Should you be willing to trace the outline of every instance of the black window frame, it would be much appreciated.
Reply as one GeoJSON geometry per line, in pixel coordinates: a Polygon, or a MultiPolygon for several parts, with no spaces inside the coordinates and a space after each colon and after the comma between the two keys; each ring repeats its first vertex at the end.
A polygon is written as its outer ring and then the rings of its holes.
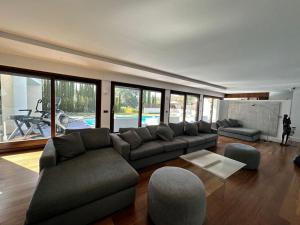
{"type": "Polygon", "coordinates": [[[138,85],[127,83],[111,81],[111,105],[110,124],[110,128],[111,132],[115,133],[119,133],[114,131],[114,115],[115,95],[115,87],[118,86],[130,88],[135,88],[140,90],[139,102],[138,127],[142,127],[142,119],[143,101],[143,92],[144,90],[149,91],[154,91],[161,92],[161,103],[160,118],[160,122],[162,122],[164,121],[164,117],[165,93],[165,89],[158,88],[140,85],[138,85]]]}
{"type": "MultiPolygon", "coordinates": [[[[101,80],[83,77],[79,77],[71,75],[48,72],[37,70],[27,69],[2,65],[0,65],[0,73],[4,73],[10,75],[28,77],[34,77],[44,79],[50,79],[51,91],[50,95],[51,97],[50,103],[51,105],[51,133],[50,138],[55,137],[56,135],[55,112],[55,81],[59,80],[64,81],[68,81],[92,84],[96,85],[96,110],[95,114],[96,118],[95,124],[95,128],[101,127],[101,87],[102,83],[101,80]]],[[[0,143],[0,152],[4,152],[20,150],[39,148],[44,147],[48,139],[49,138],[43,138],[36,140],[23,140],[19,141],[9,142],[0,143]]]]}
{"type": "Polygon", "coordinates": [[[170,118],[171,96],[173,94],[182,95],[184,96],[184,100],[183,117],[183,121],[181,122],[186,122],[186,110],[187,98],[188,94],[189,96],[193,96],[198,98],[197,108],[197,112],[196,121],[198,121],[200,117],[200,110],[199,110],[201,98],[200,99],[201,94],[200,94],[185,92],[171,90],[170,93],[169,103],[169,107],[168,122],[170,122],[170,118]]]}

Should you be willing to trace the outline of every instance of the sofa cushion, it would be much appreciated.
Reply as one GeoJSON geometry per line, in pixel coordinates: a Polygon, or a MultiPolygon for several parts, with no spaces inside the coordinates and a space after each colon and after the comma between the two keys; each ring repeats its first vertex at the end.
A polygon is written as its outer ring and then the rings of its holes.
{"type": "Polygon", "coordinates": [[[54,167],[41,171],[39,182],[30,204],[27,214],[27,223],[34,224],[46,219],[84,205],[100,199],[136,185],[138,181],[138,174],[126,161],[121,155],[112,148],[104,148],[100,150],[89,151],[82,155],[71,160],[66,161],[54,167]]]}
{"type": "Polygon", "coordinates": [[[184,123],[182,122],[178,123],[170,123],[168,124],[170,128],[174,131],[174,135],[175,137],[180,136],[184,134],[184,123]]]}
{"type": "Polygon", "coordinates": [[[229,119],[228,121],[230,125],[230,127],[241,127],[241,125],[238,120],[233,119],[229,119]]]}
{"type": "Polygon", "coordinates": [[[149,125],[151,126],[146,126],[146,127],[149,131],[152,137],[152,140],[156,140],[158,138],[156,132],[159,126],[160,125],[149,125]]]}
{"type": "Polygon", "coordinates": [[[259,130],[247,128],[239,127],[231,127],[223,128],[225,127],[221,127],[218,129],[224,132],[228,132],[231,133],[238,134],[246,136],[254,136],[261,133],[259,130]]]}
{"type": "Polygon", "coordinates": [[[53,137],[53,143],[58,156],[58,161],[63,161],[71,159],[75,157],[84,153],[86,152],[85,147],[82,141],[82,139],[79,133],[77,132],[78,133],[73,133],[66,135],[65,135],[58,137],[53,137]]]}
{"type": "Polygon", "coordinates": [[[228,122],[227,123],[226,119],[222,120],[218,120],[216,123],[218,127],[229,127],[230,126],[228,122]]]}
{"type": "Polygon", "coordinates": [[[137,134],[135,130],[129,130],[125,132],[120,134],[120,137],[125,141],[130,144],[130,148],[132,149],[136,149],[137,148],[141,145],[143,141],[139,135],[137,134]]]}
{"type": "Polygon", "coordinates": [[[111,140],[109,135],[110,131],[108,128],[88,128],[86,129],[67,129],[65,133],[67,134],[75,132],[79,132],[81,136],[86,149],[88,150],[92,150],[111,146],[111,140]]]}
{"type": "Polygon", "coordinates": [[[198,122],[194,122],[196,123],[186,123],[185,128],[185,133],[190,136],[197,136],[198,134],[198,122]]]}
{"type": "Polygon", "coordinates": [[[211,128],[212,124],[201,120],[201,121],[198,122],[198,132],[201,133],[211,133],[211,128]]]}
{"type": "Polygon", "coordinates": [[[177,137],[187,142],[188,143],[188,147],[194,147],[199,146],[203,144],[217,139],[217,134],[201,134],[197,136],[183,136],[177,137]]]}
{"type": "Polygon", "coordinates": [[[141,128],[136,128],[135,130],[140,137],[142,138],[143,142],[147,142],[153,139],[153,138],[149,130],[150,129],[148,129],[145,127],[139,127],[141,128]]]}
{"type": "Polygon", "coordinates": [[[174,132],[169,126],[163,125],[159,125],[159,126],[156,132],[156,135],[160,138],[165,141],[172,141],[174,137],[174,132]]]}
{"type": "Polygon", "coordinates": [[[164,151],[167,152],[174,151],[187,148],[188,146],[187,142],[177,137],[176,137],[171,141],[159,141],[159,142],[163,147],[164,151]]]}
{"type": "Polygon", "coordinates": [[[141,145],[141,146],[136,149],[131,151],[130,154],[130,159],[133,160],[137,160],[143,158],[144,158],[161,153],[164,151],[163,146],[163,145],[158,142],[160,141],[152,141],[145,143],[141,145]]]}

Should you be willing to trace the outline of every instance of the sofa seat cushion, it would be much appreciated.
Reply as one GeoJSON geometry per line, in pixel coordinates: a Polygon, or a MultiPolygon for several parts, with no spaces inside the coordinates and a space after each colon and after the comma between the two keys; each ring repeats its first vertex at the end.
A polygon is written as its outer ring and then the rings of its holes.
{"type": "Polygon", "coordinates": [[[187,142],[181,139],[176,137],[177,138],[175,138],[171,141],[159,141],[159,142],[163,147],[164,151],[167,152],[179,150],[187,148],[188,146],[187,142]]]}
{"type": "Polygon", "coordinates": [[[208,142],[213,141],[217,139],[217,135],[215,134],[200,134],[197,136],[183,136],[177,137],[187,142],[189,148],[198,146],[208,142]]]}
{"type": "Polygon", "coordinates": [[[225,127],[221,127],[218,129],[224,132],[228,132],[231,133],[238,134],[246,136],[254,136],[261,133],[259,130],[247,128],[239,127],[229,127],[223,128],[225,127]]]}
{"type": "Polygon", "coordinates": [[[151,141],[143,144],[139,147],[137,149],[131,150],[130,155],[130,159],[132,160],[136,160],[148,157],[154,155],[164,152],[163,145],[158,141],[151,141]]]}
{"type": "Polygon", "coordinates": [[[138,174],[119,153],[112,148],[104,148],[102,149],[88,152],[71,160],[61,163],[54,167],[48,168],[42,171],[37,188],[34,194],[27,213],[27,222],[33,224],[62,213],[100,199],[136,185],[138,181],[138,174]]]}

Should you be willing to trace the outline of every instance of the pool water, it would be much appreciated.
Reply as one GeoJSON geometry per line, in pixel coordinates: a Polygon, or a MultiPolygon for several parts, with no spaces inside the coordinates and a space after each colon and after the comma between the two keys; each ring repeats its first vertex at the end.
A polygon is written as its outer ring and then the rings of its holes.
{"type": "MultiPolygon", "coordinates": [[[[159,122],[160,116],[158,115],[152,115],[154,116],[144,115],[146,116],[142,116],[142,124],[146,124],[147,121],[152,120],[158,120],[159,122]]],[[[86,124],[91,127],[95,127],[95,118],[85,118],[83,119],[86,124]]],[[[114,118],[117,119],[133,118],[137,119],[137,116],[131,115],[122,115],[120,116],[118,115],[114,118]]]]}

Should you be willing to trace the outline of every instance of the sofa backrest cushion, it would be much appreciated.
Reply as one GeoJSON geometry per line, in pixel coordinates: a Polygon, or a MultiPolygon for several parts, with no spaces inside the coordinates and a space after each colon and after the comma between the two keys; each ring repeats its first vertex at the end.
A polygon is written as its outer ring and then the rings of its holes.
{"type": "Polygon", "coordinates": [[[149,125],[151,126],[146,126],[146,127],[149,131],[152,137],[152,140],[156,140],[158,138],[156,132],[159,126],[160,125],[149,125]]]}
{"type": "Polygon", "coordinates": [[[228,120],[230,127],[241,127],[241,125],[238,120],[232,119],[230,119],[228,120]]]}
{"type": "Polygon", "coordinates": [[[161,139],[165,141],[172,141],[174,138],[174,132],[169,126],[165,125],[159,125],[156,131],[156,135],[161,139]]]}
{"type": "Polygon", "coordinates": [[[145,127],[142,127],[138,128],[120,128],[119,131],[121,134],[127,131],[132,130],[136,131],[136,133],[140,136],[143,141],[143,142],[147,142],[153,140],[153,138],[149,130],[145,127]]]}
{"type": "Polygon", "coordinates": [[[86,129],[74,129],[66,130],[66,134],[75,132],[79,132],[81,136],[83,142],[85,146],[86,150],[93,150],[111,146],[110,130],[107,128],[90,128],[86,129]]]}
{"type": "Polygon", "coordinates": [[[182,122],[178,123],[169,123],[169,127],[174,131],[174,135],[175,137],[180,136],[184,134],[184,123],[182,122]]]}
{"type": "Polygon", "coordinates": [[[132,150],[138,148],[141,144],[142,146],[143,141],[141,137],[139,136],[135,130],[131,129],[125,132],[121,133],[120,134],[119,136],[125,141],[130,144],[130,147],[132,150]]]}
{"type": "Polygon", "coordinates": [[[188,123],[188,121],[185,125],[185,134],[187,134],[189,136],[197,136],[198,134],[198,123],[200,122],[188,123]]]}
{"type": "Polygon", "coordinates": [[[201,133],[211,133],[211,125],[212,127],[211,123],[206,122],[201,120],[201,121],[198,122],[198,132],[201,133]]]}
{"type": "Polygon", "coordinates": [[[218,120],[216,123],[218,128],[221,127],[225,127],[223,128],[230,127],[229,121],[225,119],[223,120],[218,120]]]}
{"type": "Polygon", "coordinates": [[[73,158],[84,153],[85,153],[86,150],[81,137],[80,133],[76,132],[70,134],[52,138],[55,149],[57,153],[58,161],[60,162],[68,160],[73,158]]]}

